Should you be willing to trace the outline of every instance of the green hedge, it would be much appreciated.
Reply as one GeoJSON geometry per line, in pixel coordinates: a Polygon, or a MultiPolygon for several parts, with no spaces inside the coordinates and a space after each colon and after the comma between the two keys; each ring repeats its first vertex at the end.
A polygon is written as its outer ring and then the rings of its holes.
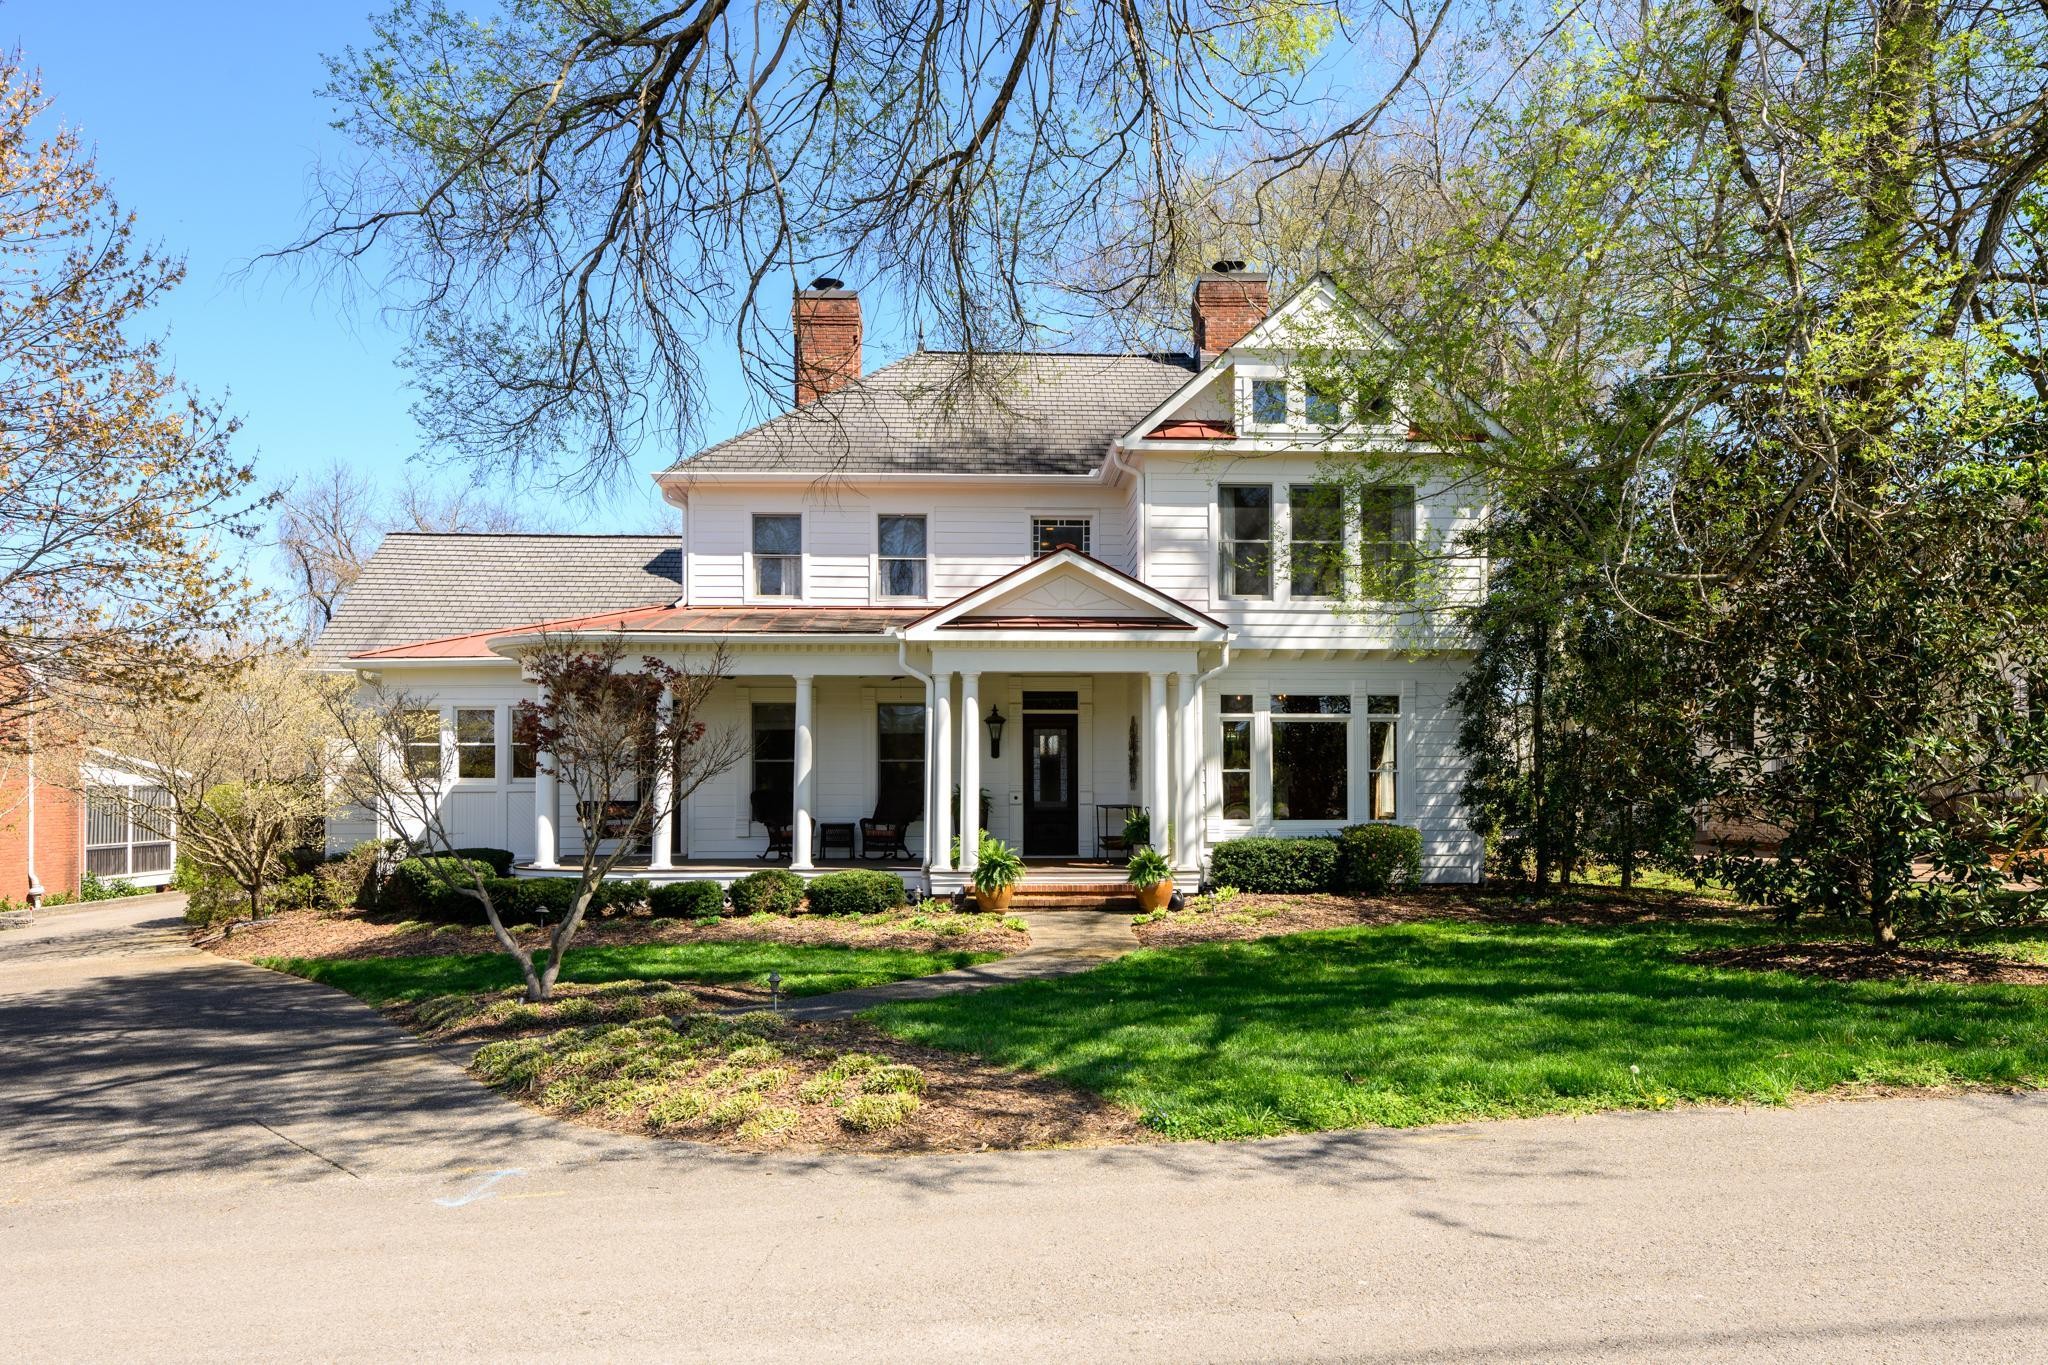
{"type": "Polygon", "coordinates": [[[401,861],[394,869],[385,887],[384,902],[399,911],[424,917],[456,919],[481,919],[481,909],[474,896],[463,894],[458,888],[472,885],[472,874],[488,878],[496,875],[489,864],[481,860],[445,857],[410,857],[401,861]]]}
{"type": "Polygon", "coordinates": [[[1342,829],[1337,839],[1336,889],[1349,894],[1375,895],[1415,884],[1420,878],[1421,840],[1419,830],[1408,826],[1388,824],[1361,824],[1342,829]]]}
{"type": "Polygon", "coordinates": [[[811,912],[828,915],[880,913],[904,905],[907,899],[904,885],[897,875],[874,869],[856,869],[826,874],[811,881],[806,889],[811,912]]]}
{"type": "Polygon", "coordinates": [[[1337,842],[1329,838],[1278,838],[1248,837],[1221,842],[1212,850],[1210,875],[1212,883],[1254,893],[1299,893],[1328,891],[1334,887],[1337,863],[1337,842]]]}
{"type": "MultiPolygon", "coordinates": [[[[558,921],[566,915],[573,905],[578,883],[572,878],[529,878],[493,877],[487,884],[500,917],[508,922],[518,922],[546,920],[558,921]]],[[[481,922],[482,909],[471,902],[465,913],[467,917],[481,922]]]]}
{"type": "Polygon", "coordinates": [[[803,899],[805,887],[803,879],[790,871],[778,868],[763,870],[738,879],[731,884],[728,892],[734,911],[742,915],[758,913],[785,914],[792,913],[803,899]]]}
{"type": "Polygon", "coordinates": [[[649,896],[650,912],[659,917],[696,918],[716,917],[722,912],[725,891],[718,883],[710,881],[666,884],[654,887],[649,896]]]}
{"type": "Polygon", "coordinates": [[[453,856],[488,863],[494,875],[501,877],[509,877],[516,857],[511,850],[486,847],[472,847],[452,849],[453,856]]]}

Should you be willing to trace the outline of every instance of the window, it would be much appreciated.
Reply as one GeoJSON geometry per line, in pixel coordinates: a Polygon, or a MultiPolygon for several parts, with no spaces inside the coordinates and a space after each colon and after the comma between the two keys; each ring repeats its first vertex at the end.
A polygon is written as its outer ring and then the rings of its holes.
{"type": "Polygon", "coordinates": [[[441,733],[441,715],[436,710],[412,710],[402,714],[399,719],[403,736],[403,767],[406,777],[414,779],[439,779],[442,774],[441,733]]]}
{"type": "Polygon", "coordinates": [[[793,809],[794,767],[794,725],[795,707],[793,703],[755,703],[752,707],[752,787],[758,802],[785,818],[793,809]]]}
{"type": "Polygon", "coordinates": [[[515,715],[515,722],[510,740],[511,777],[515,780],[530,780],[536,777],[536,751],[530,743],[523,742],[515,715]]]}
{"type": "Polygon", "coordinates": [[[1288,417],[1288,386],[1285,381],[1274,379],[1256,379],[1251,382],[1251,397],[1252,419],[1255,424],[1263,426],[1278,426],[1286,424],[1288,417]]]}
{"type": "Polygon", "coordinates": [[[1273,814],[1276,820],[1337,821],[1347,817],[1348,761],[1350,697],[1341,695],[1276,694],[1271,698],[1273,814]]]}
{"type": "Polygon", "coordinates": [[[801,597],[802,518],[798,515],[755,515],[753,519],[753,541],[755,585],[755,595],[765,597],[801,597]]]}
{"type": "Polygon", "coordinates": [[[1227,821],[1248,822],[1251,818],[1251,777],[1253,721],[1251,696],[1247,694],[1225,694],[1220,699],[1221,725],[1221,770],[1222,818],[1227,821]]]}
{"type": "Polygon", "coordinates": [[[1370,599],[1388,600],[1413,598],[1415,590],[1415,491],[1413,487],[1382,485],[1365,488],[1362,503],[1362,535],[1361,556],[1364,569],[1364,595],[1370,599]]]}
{"type": "Polygon", "coordinates": [[[484,708],[471,709],[460,708],[455,711],[456,775],[460,778],[490,779],[496,776],[495,710],[484,708]]]}
{"type": "Polygon", "coordinates": [[[113,787],[90,787],[86,793],[86,831],[85,870],[95,876],[121,876],[170,870],[173,861],[172,826],[169,793],[161,787],[113,787]]]}
{"type": "Polygon", "coordinates": [[[1343,495],[1340,489],[1325,485],[1293,485],[1290,489],[1290,595],[1296,598],[1333,598],[1340,595],[1343,581],[1343,495]]]}
{"type": "Polygon", "coordinates": [[[1087,518],[1069,517],[1034,517],[1032,521],[1033,557],[1041,557],[1063,549],[1072,549],[1084,554],[1091,553],[1090,544],[1091,521],[1087,518]]]}
{"type": "Polygon", "coordinates": [[[1224,596],[1255,598],[1271,596],[1272,496],[1271,487],[1224,485],[1219,488],[1221,515],[1221,567],[1222,589],[1224,596]]]}
{"type": "Polygon", "coordinates": [[[879,558],[878,568],[879,594],[884,597],[923,598],[927,592],[927,522],[924,516],[886,515],[879,518],[878,536],[879,558]]]}
{"type": "Polygon", "coordinates": [[[925,766],[924,760],[925,708],[922,703],[879,703],[878,708],[878,811],[887,802],[895,811],[910,810],[906,823],[923,817],[925,766]]]}
{"type": "Polygon", "coordinates": [[[1361,388],[1358,396],[1360,421],[1370,419],[1383,420],[1390,414],[1392,406],[1391,400],[1386,390],[1375,384],[1369,384],[1361,388]]]}
{"type": "Polygon", "coordinates": [[[1398,741],[1400,698],[1397,694],[1376,694],[1368,697],[1369,761],[1368,818],[1377,821],[1391,821],[1398,818],[1398,741]]]}
{"type": "Polygon", "coordinates": [[[1304,412],[1309,423],[1321,426],[1337,426],[1343,422],[1341,391],[1329,385],[1315,384],[1308,387],[1304,412]]]}

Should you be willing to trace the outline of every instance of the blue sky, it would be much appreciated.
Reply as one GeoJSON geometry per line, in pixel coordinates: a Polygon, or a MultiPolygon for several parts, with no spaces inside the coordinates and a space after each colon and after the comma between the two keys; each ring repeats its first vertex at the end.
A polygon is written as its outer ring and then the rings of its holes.
{"type": "MultiPolygon", "coordinates": [[[[404,339],[366,300],[349,303],[306,273],[251,264],[263,251],[290,242],[302,224],[312,165],[346,150],[317,91],[324,75],[321,56],[363,39],[369,5],[280,4],[217,0],[182,5],[126,0],[18,0],[0,6],[0,39],[21,46],[29,66],[40,68],[55,116],[84,134],[123,205],[139,214],[144,236],[187,258],[189,278],[160,315],[180,377],[203,393],[222,397],[245,420],[241,449],[269,482],[281,482],[341,457],[397,484],[420,445],[403,376],[394,363],[404,339]]],[[[662,509],[649,484],[636,479],[610,507],[547,507],[560,529],[650,529],[662,509]]],[[[705,423],[710,437],[727,435],[748,413],[732,399],[738,372],[730,354],[706,354],[710,394],[728,399],[705,423]]],[[[668,461],[651,452],[642,461],[650,469],[668,461]]]]}

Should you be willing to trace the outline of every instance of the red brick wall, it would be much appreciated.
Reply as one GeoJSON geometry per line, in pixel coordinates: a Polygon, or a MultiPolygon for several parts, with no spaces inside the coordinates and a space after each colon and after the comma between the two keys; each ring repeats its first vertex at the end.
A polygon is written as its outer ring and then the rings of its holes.
{"type": "Polygon", "coordinates": [[[793,306],[793,327],[795,342],[796,402],[801,407],[858,379],[862,372],[862,320],[858,296],[851,291],[838,289],[799,291],[793,306]]]}
{"type": "MultiPolygon", "coordinates": [[[[83,802],[76,789],[76,757],[60,752],[37,755],[36,853],[35,866],[46,894],[77,891],[83,866],[83,802]]],[[[17,752],[0,759],[0,899],[21,905],[28,896],[27,801],[27,757],[17,752]]]]}
{"type": "Polygon", "coordinates": [[[1233,272],[1205,274],[1195,282],[1192,309],[1194,346],[1204,362],[1234,345],[1267,317],[1270,305],[1268,278],[1264,275],[1233,272]]]}

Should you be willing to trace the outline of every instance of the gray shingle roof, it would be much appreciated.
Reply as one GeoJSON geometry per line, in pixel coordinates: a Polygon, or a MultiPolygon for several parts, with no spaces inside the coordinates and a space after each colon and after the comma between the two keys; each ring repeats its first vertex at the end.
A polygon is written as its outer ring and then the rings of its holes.
{"type": "Polygon", "coordinates": [[[680,537],[529,534],[436,534],[405,532],[386,536],[313,648],[315,658],[336,659],[369,649],[423,641],[467,632],[674,602],[682,594],[680,537]]]}
{"type": "Polygon", "coordinates": [[[1110,445],[1188,380],[1195,368],[1188,356],[1021,354],[976,356],[970,365],[962,353],[920,351],[875,371],[854,384],[681,460],[671,468],[678,473],[960,473],[1086,475],[1099,468],[1110,445]]]}

